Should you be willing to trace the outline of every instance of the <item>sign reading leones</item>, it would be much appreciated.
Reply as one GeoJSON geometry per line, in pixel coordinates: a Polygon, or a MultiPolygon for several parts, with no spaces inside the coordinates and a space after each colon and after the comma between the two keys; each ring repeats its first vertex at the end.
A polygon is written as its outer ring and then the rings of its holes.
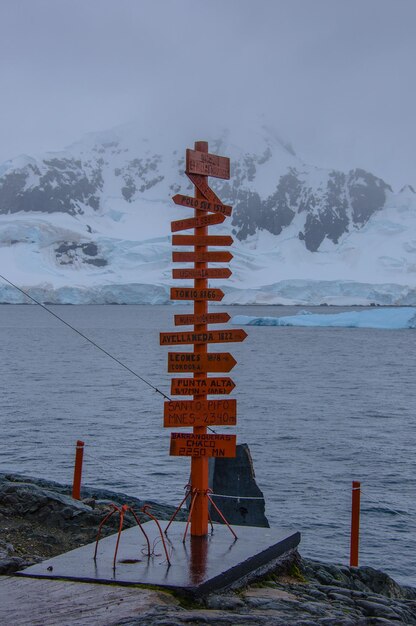
{"type": "Polygon", "coordinates": [[[168,373],[192,372],[196,373],[205,372],[229,372],[237,363],[230,353],[208,353],[204,354],[191,352],[170,352],[168,355],[168,373]]]}
{"type": "Polygon", "coordinates": [[[175,433],[171,433],[170,455],[175,456],[207,457],[232,458],[236,456],[236,435],[214,434],[175,433]]]}

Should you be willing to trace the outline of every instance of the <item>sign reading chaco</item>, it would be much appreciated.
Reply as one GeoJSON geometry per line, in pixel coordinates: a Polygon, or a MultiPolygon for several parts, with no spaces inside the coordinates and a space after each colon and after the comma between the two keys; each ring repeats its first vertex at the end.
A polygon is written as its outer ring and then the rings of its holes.
{"type": "Polygon", "coordinates": [[[204,434],[182,433],[171,433],[170,455],[175,456],[210,457],[223,458],[236,457],[236,435],[230,435],[204,434]]]}
{"type": "Polygon", "coordinates": [[[247,335],[243,329],[228,328],[210,329],[209,324],[225,324],[231,319],[227,312],[208,312],[208,301],[219,302],[224,298],[224,292],[211,286],[210,279],[229,279],[232,271],[227,267],[209,267],[209,263],[227,264],[234,256],[227,250],[212,250],[211,246],[231,246],[234,240],[229,234],[213,235],[208,231],[210,227],[221,224],[232,214],[232,207],[224,204],[208,184],[208,176],[226,179],[230,178],[230,160],[226,157],[210,154],[207,142],[195,142],[195,149],[186,150],[186,174],[195,187],[195,197],[179,194],[174,195],[172,199],[176,205],[193,209],[194,215],[171,222],[171,233],[195,229],[191,234],[172,234],[172,246],[189,246],[192,250],[183,252],[174,250],[172,256],[173,263],[193,263],[193,267],[174,268],[172,272],[173,279],[192,280],[191,286],[175,286],[170,289],[171,300],[193,301],[193,313],[173,315],[175,326],[191,326],[190,330],[160,333],[160,344],[169,346],[192,345],[192,352],[168,352],[168,372],[185,375],[171,379],[171,395],[180,397],[164,404],[164,426],[168,428],[192,427],[193,433],[171,433],[170,455],[191,457],[191,501],[188,505],[191,518],[191,535],[196,536],[206,536],[208,529],[208,457],[227,458],[236,456],[236,435],[207,433],[207,429],[212,426],[231,426],[236,424],[237,416],[236,400],[232,398],[209,399],[209,396],[227,396],[236,388],[232,378],[214,373],[230,372],[237,362],[229,352],[210,352],[209,344],[243,342],[247,335]]]}

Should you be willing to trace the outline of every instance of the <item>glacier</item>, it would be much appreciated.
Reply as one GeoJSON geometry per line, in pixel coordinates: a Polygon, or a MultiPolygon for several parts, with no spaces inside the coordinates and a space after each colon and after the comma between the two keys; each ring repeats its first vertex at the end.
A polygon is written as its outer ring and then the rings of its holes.
{"type": "Polygon", "coordinates": [[[301,311],[294,316],[271,317],[264,316],[259,317],[239,315],[232,318],[231,323],[238,325],[263,326],[298,327],[328,327],[351,328],[365,328],[394,330],[403,329],[412,329],[416,328],[416,307],[406,307],[398,308],[394,308],[381,308],[369,310],[343,312],[330,314],[314,313],[307,311],[301,311]]]}
{"type": "MultiPolygon", "coordinates": [[[[0,273],[43,303],[92,303],[168,304],[172,270],[170,221],[191,216],[191,210],[174,205],[170,197],[176,193],[192,194],[192,186],[184,173],[184,152],[188,138],[127,125],[114,130],[89,135],[61,152],[36,157],[20,156],[0,166],[0,273]]],[[[346,173],[309,166],[270,127],[235,129],[208,137],[211,151],[232,157],[232,181],[209,181],[224,202],[234,206],[233,217],[212,229],[212,234],[233,235],[231,278],[226,281],[212,280],[209,286],[221,288],[225,294],[222,304],[297,305],[391,305],[410,306],[416,304],[416,193],[410,185],[396,194],[385,182],[359,169],[346,173]]],[[[0,303],[25,302],[25,297],[0,280],[0,303]]]]}

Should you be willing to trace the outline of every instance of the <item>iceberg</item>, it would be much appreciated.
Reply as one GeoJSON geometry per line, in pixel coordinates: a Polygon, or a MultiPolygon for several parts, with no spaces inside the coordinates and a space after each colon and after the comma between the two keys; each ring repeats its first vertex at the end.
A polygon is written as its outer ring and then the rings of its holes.
{"type": "Polygon", "coordinates": [[[234,316],[231,321],[232,324],[257,326],[280,326],[303,327],[326,327],[359,328],[389,329],[393,330],[400,329],[409,329],[416,328],[416,307],[403,307],[397,308],[393,307],[387,308],[357,311],[351,311],[331,314],[311,313],[308,311],[300,311],[297,315],[278,317],[259,317],[240,315],[234,316]]]}

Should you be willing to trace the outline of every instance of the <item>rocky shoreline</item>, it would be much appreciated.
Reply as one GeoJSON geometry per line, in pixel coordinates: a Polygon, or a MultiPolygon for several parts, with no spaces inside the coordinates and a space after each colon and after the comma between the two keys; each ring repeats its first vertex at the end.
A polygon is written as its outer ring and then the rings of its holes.
{"type": "MultiPolygon", "coordinates": [[[[399,585],[384,573],[369,567],[352,568],[313,561],[301,557],[297,551],[288,552],[273,572],[254,583],[210,595],[198,601],[191,602],[173,594],[155,591],[152,605],[138,616],[135,612],[131,617],[96,623],[111,626],[154,626],[197,625],[202,624],[242,626],[262,625],[266,626],[350,626],[416,624],[416,589],[399,585]]],[[[111,502],[128,503],[138,512],[145,502],[127,495],[100,489],[83,488],[84,500],[76,501],[71,498],[70,488],[53,482],[9,473],[0,473],[0,572],[5,582],[16,571],[37,562],[94,541],[98,525],[111,502]]],[[[174,507],[151,502],[154,514],[160,519],[169,519],[174,507]]],[[[112,525],[106,526],[105,535],[115,532],[118,523],[114,518],[112,525]]],[[[126,516],[126,527],[133,525],[133,518],[126,516]]],[[[0,590],[3,581],[0,575],[0,590]]]]}

